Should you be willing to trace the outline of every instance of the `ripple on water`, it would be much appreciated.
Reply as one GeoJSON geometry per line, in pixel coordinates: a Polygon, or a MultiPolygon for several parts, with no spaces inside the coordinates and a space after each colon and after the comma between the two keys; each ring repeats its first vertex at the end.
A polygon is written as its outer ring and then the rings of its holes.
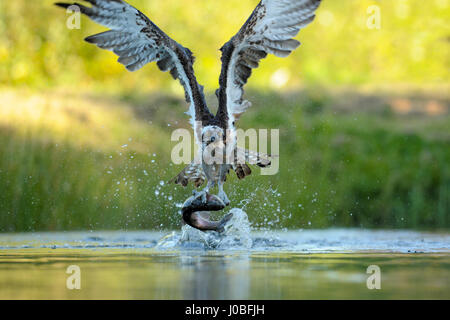
{"type": "Polygon", "coordinates": [[[446,232],[422,232],[403,230],[332,229],[316,230],[297,230],[283,231],[279,230],[259,231],[251,228],[248,218],[245,212],[239,209],[232,208],[233,217],[226,226],[223,235],[213,231],[207,232],[202,232],[185,225],[181,230],[171,232],[165,231],[141,231],[51,232],[0,234],[0,250],[10,249],[23,251],[37,249],[86,249],[97,250],[116,249],[150,249],[156,252],[160,251],[193,249],[200,250],[244,250],[271,252],[326,253],[450,253],[450,234],[446,232]]]}

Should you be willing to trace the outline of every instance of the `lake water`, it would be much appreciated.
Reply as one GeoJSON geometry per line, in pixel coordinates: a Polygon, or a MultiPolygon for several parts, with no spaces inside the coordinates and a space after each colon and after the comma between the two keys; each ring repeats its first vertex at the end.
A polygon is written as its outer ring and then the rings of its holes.
{"type": "Polygon", "coordinates": [[[404,231],[339,229],[255,232],[248,233],[230,232],[226,237],[218,237],[216,233],[204,234],[185,227],[182,232],[129,232],[125,231],[6,234],[0,235],[0,299],[392,299],[450,299],[450,234],[404,231]],[[81,290],[68,290],[66,283],[68,277],[67,268],[73,264],[80,268],[81,290]],[[380,268],[381,288],[369,290],[366,283],[369,276],[366,269],[373,264],[380,268]]]}

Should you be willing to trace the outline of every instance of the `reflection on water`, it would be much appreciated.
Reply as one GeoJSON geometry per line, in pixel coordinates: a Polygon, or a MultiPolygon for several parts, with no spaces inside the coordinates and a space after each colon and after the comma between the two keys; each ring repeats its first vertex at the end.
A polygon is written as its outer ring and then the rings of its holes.
{"type": "Polygon", "coordinates": [[[56,233],[0,235],[0,299],[167,299],[313,299],[317,298],[344,299],[432,299],[450,299],[450,260],[448,235],[407,232],[374,232],[347,230],[326,230],[281,233],[252,235],[253,245],[251,249],[233,248],[209,250],[174,246],[168,249],[156,248],[157,241],[164,234],[140,232],[70,233],[56,233]],[[81,290],[67,290],[66,285],[66,270],[69,265],[78,265],[81,269],[81,290]],[[366,288],[367,272],[368,265],[378,265],[381,270],[381,290],[370,290],[366,288]]]}

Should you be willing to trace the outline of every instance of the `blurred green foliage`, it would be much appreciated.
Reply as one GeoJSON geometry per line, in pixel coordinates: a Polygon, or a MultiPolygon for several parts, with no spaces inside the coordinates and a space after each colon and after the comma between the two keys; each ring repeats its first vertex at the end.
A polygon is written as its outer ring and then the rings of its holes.
{"type": "MultiPolygon", "coordinates": [[[[170,158],[171,149],[178,142],[169,142],[173,128],[190,128],[186,117],[181,114],[187,109],[184,100],[158,94],[123,96],[30,93],[26,90],[0,95],[10,108],[4,106],[0,121],[0,231],[104,229],[174,228],[180,224],[179,206],[191,195],[192,187],[186,188],[165,183],[184,167],[172,165],[170,158]]],[[[242,128],[280,128],[280,172],[273,176],[261,176],[257,167],[251,176],[239,182],[232,172],[225,186],[233,207],[244,207],[255,228],[316,228],[336,226],[415,228],[449,228],[450,153],[448,129],[450,116],[431,117],[420,115],[401,116],[376,108],[372,110],[355,105],[351,111],[335,109],[338,100],[349,101],[347,96],[337,97],[313,90],[281,95],[250,92],[249,96],[256,105],[239,121],[242,128]],[[280,111],[274,116],[274,105],[280,111]]]]}
{"type": "MultiPolygon", "coordinates": [[[[304,44],[287,59],[270,57],[265,60],[250,81],[250,86],[262,88],[273,84],[277,87],[277,72],[286,78],[286,87],[297,87],[305,83],[336,84],[386,83],[430,83],[441,84],[449,79],[449,69],[450,5],[448,0],[378,0],[358,0],[330,1],[324,0],[319,9],[314,23],[302,30],[297,38],[304,44]],[[366,24],[372,13],[369,7],[373,5],[379,6],[381,22],[380,29],[369,29],[366,24]]],[[[113,53],[101,50],[83,41],[84,37],[104,30],[104,28],[83,17],[80,30],[69,30],[66,26],[66,20],[70,15],[52,5],[53,0],[16,0],[12,1],[0,1],[0,84],[13,85],[49,86],[58,85],[96,86],[129,89],[147,90],[164,87],[177,93],[181,90],[177,84],[172,82],[169,75],[162,75],[153,64],[133,74],[126,72],[123,66],[117,63],[113,53]]],[[[197,57],[195,68],[200,82],[206,85],[208,91],[216,90],[220,69],[220,53],[218,49],[237,31],[257,4],[258,0],[229,0],[225,1],[195,0],[182,1],[172,0],[134,0],[129,2],[149,16],[156,24],[177,41],[191,49],[197,57]]]]}
{"type": "MultiPolygon", "coordinates": [[[[280,174],[273,176],[259,176],[257,168],[251,177],[239,182],[231,176],[225,188],[234,206],[244,207],[256,227],[327,227],[334,226],[428,228],[446,228],[450,226],[449,211],[450,164],[448,100],[449,74],[450,5],[448,0],[352,0],[338,1],[324,0],[313,23],[296,37],[304,44],[287,59],[268,57],[249,81],[247,97],[254,105],[238,124],[243,128],[280,128],[280,174]],[[400,90],[397,98],[357,100],[347,95],[336,97],[329,89],[345,85],[363,91],[375,87],[431,89],[431,95],[424,98],[400,90]],[[371,5],[379,6],[381,21],[380,29],[368,29],[371,5]],[[397,112],[414,111],[416,99],[424,108],[420,114],[400,116],[397,112]]],[[[182,168],[170,163],[170,134],[175,127],[189,128],[181,86],[151,64],[134,73],[127,72],[112,53],[83,42],[84,37],[105,30],[83,17],[80,31],[66,28],[68,14],[52,5],[52,0],[0,1],[0,231],[10,231],[139,228],[173,228],[179,224],[178,206],[192,191],[164,183],[182,168]]],[[[192,50],[197,57],[195,68],[199,82],[206,85],[209,106],[218,105],[211,92],[217,88],[220,69],[220,47],[240,28],[258,1],[164,0],[135,0],[129,2],[145,13],[170,36],[192,50]]]]}

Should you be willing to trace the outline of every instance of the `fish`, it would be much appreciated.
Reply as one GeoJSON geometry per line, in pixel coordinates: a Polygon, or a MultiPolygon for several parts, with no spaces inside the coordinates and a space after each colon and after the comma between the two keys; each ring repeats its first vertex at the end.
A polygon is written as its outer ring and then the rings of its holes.
{"type": "Polygon", "coordinates": [[[214,231],[222,233],[227,222],[232,218],[233,214],[231,212],[218,221],[211,221],[209,218],[209,211],[219,211],[224,209],[227,205],[216,195],[206,194],[206,202],[205,200],[205,196],[200,193],[198,193],[187,199],[183,205],[181,210],[183,221],[190,226],[202,231],[214,231]]]}

